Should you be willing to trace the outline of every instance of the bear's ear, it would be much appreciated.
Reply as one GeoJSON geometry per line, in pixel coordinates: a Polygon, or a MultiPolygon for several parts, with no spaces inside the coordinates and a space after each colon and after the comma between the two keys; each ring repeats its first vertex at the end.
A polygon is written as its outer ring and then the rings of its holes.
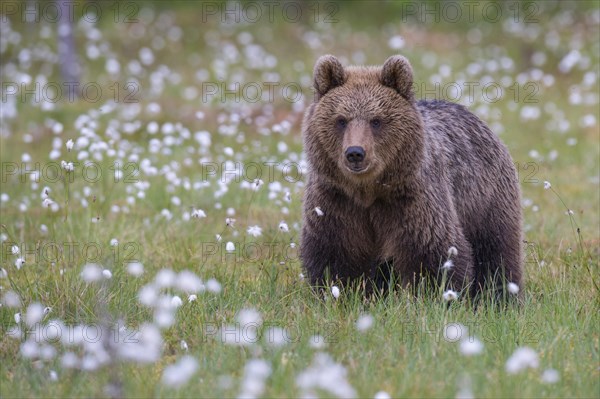
{"type": "Polygon", "coordinates": [[[400,55],[396,55],[388,58],[382,67],[381,76],[381,82],[382,84],[395,90],[402,96],[410,102],[414,102],[413,83],[413,73],[412,68],[408,60],[404,57],[400,55]]]}
{"type": "Polygon", "coordinates": [[[338,59],[332,55],[324,55],[319,58],[316,63],[314,69],[314,86],[316,93],[316,100],[318,100],[330,90],[344,84],[346,80],[346,74],[342,65],[338,59]]]}

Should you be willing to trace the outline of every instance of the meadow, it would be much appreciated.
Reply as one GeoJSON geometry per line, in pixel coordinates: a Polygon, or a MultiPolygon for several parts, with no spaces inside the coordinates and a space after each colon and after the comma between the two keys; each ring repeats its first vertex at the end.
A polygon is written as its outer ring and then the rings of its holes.
{"type": "Polygon", "coordinates": [[[24,1],[3,3],[0,18],[0,149],[2,172],[0,195],[0,397],[478,397],[600,397],[600,272],[600,113],[600,7],[593,1],[467,2],[167,2],[76,3],[66,25],[58,24],[49,2],[28,2],[35,12],[25,14],[24,1]],[[399,286],[382,296],[365,298],[359,290],[312,290],[304,278],[298,251],[305,164],[300,127],[304,109],[312,100],[312,66],[322,54],[334,54],[345,64],[381,64],[392,54],[406,55],[414,67],[416,97],[459,102],[478,114],[508,146],[518,171],[522,190],[525,277],[521,304],[474,306],[466,297],[447,302],[439,289],[423,286],[418,295],[399,286]],[[62,77],[58,38],[71,26],[81,77],[72,98],[62,77]]]}

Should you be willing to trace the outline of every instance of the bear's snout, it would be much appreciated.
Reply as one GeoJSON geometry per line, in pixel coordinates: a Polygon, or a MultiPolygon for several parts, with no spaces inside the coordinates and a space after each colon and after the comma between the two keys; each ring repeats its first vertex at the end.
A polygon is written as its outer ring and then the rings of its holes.
{"type": "Polygon", "coordinates": [[[345,154],[347,160],[352,163],[359,163],[363,161],[365,157],[365,151],[363,147],[357,146],[351,146],[346,149],[345,154]]]}

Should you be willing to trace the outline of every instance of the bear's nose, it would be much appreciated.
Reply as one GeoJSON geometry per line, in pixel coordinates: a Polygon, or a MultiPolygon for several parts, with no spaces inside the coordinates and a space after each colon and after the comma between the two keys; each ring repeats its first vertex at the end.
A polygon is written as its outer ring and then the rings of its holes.
{"type": "Polygon", "coordinates": [[[350,148],[349,146],[345,152],[345,155],[348,161],[354,163],[361,162],[364,160],[365,156],[365,152],[363,148],[364,147],[355,146],[351,146],[350,148]]]}

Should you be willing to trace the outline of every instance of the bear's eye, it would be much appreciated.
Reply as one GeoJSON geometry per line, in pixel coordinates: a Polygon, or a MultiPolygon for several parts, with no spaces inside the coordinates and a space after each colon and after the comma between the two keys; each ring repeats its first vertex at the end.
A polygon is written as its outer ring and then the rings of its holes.
{"type": "Polygon", "coordinates": [[[338,117],[336,120],[335,124],[338,129],[345,129],[348,123],[347,119],[343,117],[338,117]]]}
{"type": "Polygon", "coordinates": [[[382,123],[381,119],[377,118],[375,118],[370,121],[370,126],[374,129],[378,129],[381,127],[382,123]]]}

